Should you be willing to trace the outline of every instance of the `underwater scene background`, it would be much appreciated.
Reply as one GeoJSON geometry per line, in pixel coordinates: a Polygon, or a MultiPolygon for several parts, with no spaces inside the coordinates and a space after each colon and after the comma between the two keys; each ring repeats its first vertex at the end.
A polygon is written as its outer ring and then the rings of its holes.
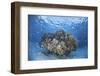
{"type": "Polygon", "coordinates": [[[56,16],[50,15],[52,16],[47,15],[49,16],[45,15],[47,16],[41,15],[28,15],[28,59],[29,61],[34,60],[49,60],[64,59],[73,59],[84,58],[88,58],[88,17],[74,16],[56,16]],[[49,53],[47,56],[44,52],[45,49],[45,51],[48,49],[42,48],[40,47],[41,37],[42,37],[44,33],[54,33],[59,30],[61,29],[64,30],[66,32],[71,33],[76,40],[77,44],[77,49],[76,47],[75,51],[71,51],[69,54],[65,54],[64,57],[60,57],[55,55],[56,54],[49,53]]]}

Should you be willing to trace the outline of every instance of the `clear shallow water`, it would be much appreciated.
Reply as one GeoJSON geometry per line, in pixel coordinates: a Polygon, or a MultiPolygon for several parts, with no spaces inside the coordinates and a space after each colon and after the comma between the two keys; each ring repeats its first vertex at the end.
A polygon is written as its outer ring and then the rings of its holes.
{"type": "Polygon", "coordinates": [[[88,44],[87,46],[88,39],[87,41],[88,37],[87,38],[88,34],[87,35],[88,28],[88,18],[86,17],[82,17],[68,16],[64,17],[58,16],[41,16],[29,15],[28,18],[28,60],[44,60],[59,59],[57,56],[50,54],[51,55],[46,55],[42,52],[46,49],[40,48],[39,44],[41,37],[44,34],[42,33],[49,32],[54,32],[60,29],[63,29],[64,31],[72,33],[77,40],[78,46],[76,50],[76,51],[71,52],[68,56],[65,57],[66,59],[71,58],[69,59],[82,58],[87,58],[88,56],[88,44]]]}

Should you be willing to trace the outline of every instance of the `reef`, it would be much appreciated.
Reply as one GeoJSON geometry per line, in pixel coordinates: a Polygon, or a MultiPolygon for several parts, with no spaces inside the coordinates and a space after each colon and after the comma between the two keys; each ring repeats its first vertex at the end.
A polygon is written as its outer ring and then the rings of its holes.
{"type": "Polygon", "coordinates": [[[41,48],[45,48],[47,51],[47,53],[50,53],[55,54],[59,56],[64,56],[66,52],[67,53],[70,53],[71,51],[75,51],[77,47],[77,41],[71,33],[67,32],[65,32],[65,31],[61,29],[52,33],[47,33],[47,32],[42,35],[40,42],[40,46],[41,48]]]}

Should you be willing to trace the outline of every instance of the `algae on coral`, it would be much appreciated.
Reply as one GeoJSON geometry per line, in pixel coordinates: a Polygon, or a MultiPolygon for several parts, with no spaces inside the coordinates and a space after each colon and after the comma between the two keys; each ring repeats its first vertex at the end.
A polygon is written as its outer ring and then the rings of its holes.
{"type": "Polygon", "coordinates": [[[47,49],[46,55],[48,53],[49,54],[50,53],[54,54],[58,56],[64,56],[66,53],[67,51],[67,55],[72,51],[74,51],[77,47],[77,41],[76,40],[71,33],[65,32],[65,31],[61,29],[57,31],[52,33],[44,33],[42,37],[41,36],[40,47],[43,48],[47,49]]]}

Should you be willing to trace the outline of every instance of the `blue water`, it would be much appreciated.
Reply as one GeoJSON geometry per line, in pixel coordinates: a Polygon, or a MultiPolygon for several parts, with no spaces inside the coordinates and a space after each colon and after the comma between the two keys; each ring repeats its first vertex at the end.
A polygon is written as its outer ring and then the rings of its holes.
{"type": "Polygon", "coordinates": [[[42,35],[46,32],[54,32],[60,29],[63,29],[64,31],[72,33],[72,35],[76,38],[78,46],[76,50],[76,51],[71,52],[67,57],[65,57],[66,59],[81,58],[88,58],[88,17],[74,16],[49,16],[33,15],[28,15],[28,60],[44,60],[59,59],[57,56],[53,55],[52,54],[48,56],[43,53],[43,51],[46,49],[40,48],[39,43],[42,35]]]}

